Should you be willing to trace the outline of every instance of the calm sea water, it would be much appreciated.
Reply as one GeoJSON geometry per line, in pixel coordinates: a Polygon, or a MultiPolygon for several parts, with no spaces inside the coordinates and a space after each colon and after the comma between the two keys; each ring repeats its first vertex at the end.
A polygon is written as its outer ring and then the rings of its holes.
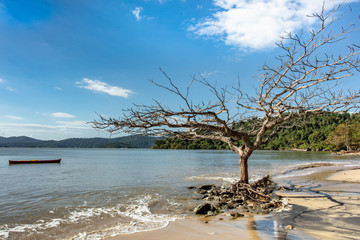
{"type": "MultiPolygon", "coordinates": [[[[220,151],[120,149],[59,149],[4,148],[0,150],[0,239],[101,239],[105,237],[162,228],[172,221],[190,214],[197,203],[193,198],[193,193],[186,187],[203,183],[225,183],[235,180],[238,175],[238,156],[230,151],[220,151]],[[49,159],[62,158],[61,164],[8,165],[8,159],[36,159],[49,159]]],[[[360,165],[359,159],[343,158],[336,158],[327,153],[259,151],[254,153],[249,161],[250,177],[255,179],[268,174],[278,175],[301,164],[313,162],[330,162],[360,165]]]]}

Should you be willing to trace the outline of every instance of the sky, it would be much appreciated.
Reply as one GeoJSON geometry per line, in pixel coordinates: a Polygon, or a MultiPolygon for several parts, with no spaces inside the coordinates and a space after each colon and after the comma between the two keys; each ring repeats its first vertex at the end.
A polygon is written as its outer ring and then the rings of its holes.
{"type": "MultiPolygon", "coordinates": [[[[265,63],[276,64],[275,58],[280,52],[275,44],[285,32],[299,33],[316,27],[317,22],[306,16],[320,11],[324,0],[140,0],[0,0],[0,137],[25,136],[46,140],[51,139],[58,140],[75,137],[110,137],[107,132],[95,130],[88,122],[98,119],[98,114],[114,117],[122,116],[123,110],[135,104],[149,104],[155,99],[165,103],[172,107],[178,107],[179,101],[169,93],[153,85],[150,81],[166,83],[166,79],[159,69],[161,68],[181,88],[187,87],[193,76],[203,75],[208,80],[223,86],[230,86],[239,79],[244,90],[252,95],[259,83],[254,77],[259,73],[259,67],[265,63]]],[[[348,0],[340,10],[339,14],[347,12],[351,6],[352,12],[342,20],[345,25],[358,18],[360,11],[360,0],[348,0]]],[[[210,98],[207,91],[200,86],[194,86],[192,94],[194,101],[205,101],[210,98]]],[[[360,34],[356,31],[344,42],[359,44],[360,34]]],[[[344,0],[328,0],[325,4],[325,10],[331,9],[344,0]]]]}

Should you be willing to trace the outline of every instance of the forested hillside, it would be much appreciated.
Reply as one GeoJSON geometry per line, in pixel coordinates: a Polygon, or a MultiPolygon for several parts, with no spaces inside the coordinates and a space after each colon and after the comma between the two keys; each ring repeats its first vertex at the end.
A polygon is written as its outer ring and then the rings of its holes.
{"type": "Polygon", "coordinates": [[[31,138],[23,136],[19,137],[10,137],[8,138],[0,137],[0,147],[33,147],[72,148],[148,148],[152,147],[156,139],[159,138],[144,136],[129,136],[114,138],[73,138],[57,141],[52,140],[46,141],[31,138]]]}
{"type": "MultiPolygon", "coordinates": [[[[360,147],[360,116],[348,114],[335,114],[331,113],[322,115],[310,117],[305,119],[301,122],[297,122],[289,127],[279,129],[275,134],[270,137],[268,142],[263,145],[261,149],[268,150],[285,150],[289,149],[318,150],[347,150],[360,147]]],[[[228,145],[220,141],[208,140],[181,140],[177,138],[169,138],[165,139],[145,136],[130,136],[114,138],[72,138],[59,141],[50,140],[46,141],[31,138],[22,136],[23,137],[0,137],[0,147],[43,147],[76,148],[144,148],[165,149],[228,149],[228,145]]],[[[247,126],[247,122],[237,123],[237,126],[247,126]]]]}
{"type": "MultiPolygon", "coordinates": [[[[360,122],[360,118],[359,115],[349,114],[341,114],[329,113],[316,116],[308,117],[300,122],[294,122],[287,127],[281,128],[274,134],[270,137],[268,142],[263,145],[261,149],[270,150],[276,150],[299,149],[316,151],[317,150],[335,150],[346,149],[346,143],[337,136],[338,142],[331,141],[330,136],[334,136],[335,129],[340,125],[343,126],[348,126],[351,132],[360,133],[360,124],[355,124],[360,122]]],[[[157,149],[228,149],[228,146],[224,143],[218,141],[206,140],[195,140],[197,141],[182,140],[175,138],[167,138],[169,139],[155,141],[154,148],[157,149]]],[[[360,134],[352,134],[351,145],[354,146],[359,145],[360,139],[360,134]]],[[[236,124],[242,127],[248,123],[245,122],[241,123],[236,124]]]]}

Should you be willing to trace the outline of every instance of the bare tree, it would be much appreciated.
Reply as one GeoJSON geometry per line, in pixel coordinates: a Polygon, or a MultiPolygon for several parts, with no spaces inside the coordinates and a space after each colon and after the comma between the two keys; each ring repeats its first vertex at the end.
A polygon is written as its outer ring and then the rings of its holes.
{"type": "Polygon", "coordinates": [[[190,84],[185,91],[181,91],[167,74],[161,70],[167,80],[167,85],[152,82],[156,85],[176,95],[181,101],[183,105],[175,110],[155,100],[152,105],[138,105],[126,110],[120,119],[103,117],[93,122],[94,127],[98,129],[106,129],[113,133],[119,131],[131,134],[174,136],[184,139],[204,139],[219,140],[228,144],[231,150],[240,156],[240,182],[248,183],[248,159],[252,153],[268,140],[269,136],[295,119],[300,119],[307,116],[322,114],[326,112],[337,112],[358,111],[360,99],[360,93],[359,89],[341,90],[341,84],[345,80],[353,77],[355,73],[360,71],[359,46],[355,44],[347,47],[347,51],[340,55],[333,55],[328,53],[334,43],[341,41],[358,29],[354,23],[335,31],[335,25],[346,15],[336,16],[339,6],[326,14],[323,8],[320,13],[309,16],[316,18],[320,24],[317,30],[312,30],[305,34],[295,34],[289,33],[276,45],[282,50],[283,54],[277,57],[278,66],[263,65],[261,75],[257,76],[261,83],[255,96],[248,95],[240,88],[240,84],[230,89],[216,87],[200,75],[199,79],[193,78],[190,84]],[[211,91],[216,100],[194,104],[189,97],[190,88],[195,83],[201,83],[211,91]]]}

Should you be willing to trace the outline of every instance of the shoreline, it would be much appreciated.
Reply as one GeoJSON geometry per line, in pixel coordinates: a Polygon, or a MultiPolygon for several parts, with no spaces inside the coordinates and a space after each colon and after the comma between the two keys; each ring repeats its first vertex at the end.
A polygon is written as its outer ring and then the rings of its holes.
{"type": "Polygon", "coordinates": [[[161,229],[145,232],[140,232],[132,234],[115,236],[105,239],[112,240],[140,240],[147,239],[151,240],[160,239],[188,240],[193,239],[202,240],[223,239],[221,240],[233,239],[240,236],[243,239],[313,239],[354,239],[360,236],[360,167],[349,167],[345,168],[340,166],[326,166],[322,167],[318,167],[316,172],[307,175],[274,180],[280,185],[289,183],[296,188],[291,191],[276,191],[276,194],[288,199],[289,203],[293,206],[291,210],[285,212],[273,213],[266,215],[246,215],[233,221],[229,213],[225,213],[210,217],[192,217],[178,220],[169,223],[167,227],[161,229]]]}
{"type": "Polygon", "coordinates": [[[216,216],[206,217],[195,217],[177,220],[170,223],[167,227],[160,229],[146,232],[142,232],[106,238],[106,240],[163,240],[161,239],[182,240],[233,240],[238,237],[242,239],[260,240],[281,239],[287,239],[289,236],[292,239],[306,239],[307,235],[294,229],[290,232],[275,219],[275,220],[267,215],[259,215],[255,216],[251,215],[246,215],[245,217],[234,220],[228,214],[224,213],[216,216]]]}
{"type": "Polygon", "coordinates": [[[346,151],[342,150],[342,151],[332,153],[333,155],[338,156],[360,156],[360,151],[346,151]]]}

